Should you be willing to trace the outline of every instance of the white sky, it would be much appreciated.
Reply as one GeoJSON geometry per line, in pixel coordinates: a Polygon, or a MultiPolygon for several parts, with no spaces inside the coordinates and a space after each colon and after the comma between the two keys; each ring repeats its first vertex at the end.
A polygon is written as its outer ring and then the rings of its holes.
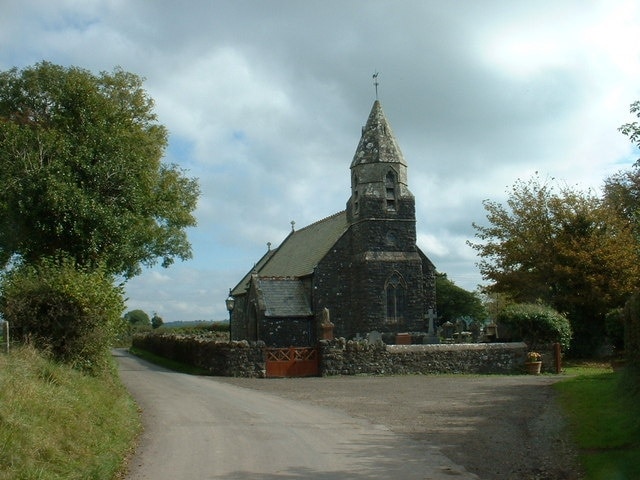
{"type": "Polygon", "coordinates": [[[349,166],[375,96],[371,76],[378,70],[380,99],[409,165],[409,186],[416,198],[418,244],[438,267],[461,287],[472,290],[482,281],[475,264],[479,260],[465,242],[475,237],[471,223],[485,221],[482,199],[505,200],[507,188],[519,178],[528,179],[535,171],[581,188],[599,188],[608,175],[631,166],[639,154],[617,128],[631,119],[629,105],[640,98],[640,1],[502,1],[350,0],[298,1],[193,0],[182,2],[163,0],[0,0],[0,70],[28,66],[42,60],[104,72],[118,66],[147,78],[145,87],[155,100],[160,122],[171,131],[166,161],[180,164],[201,180],[202,196],[197,211],[198,227],[189,231],[194,259],[168,268],[152,268],[127,284],[128,308],[158,313],[165,321],[225,319],[225,296],[266,250],[267,241],[277,246],[289,232],[291,219],[299,228],[344,209],[350,193],[349,166]]]}

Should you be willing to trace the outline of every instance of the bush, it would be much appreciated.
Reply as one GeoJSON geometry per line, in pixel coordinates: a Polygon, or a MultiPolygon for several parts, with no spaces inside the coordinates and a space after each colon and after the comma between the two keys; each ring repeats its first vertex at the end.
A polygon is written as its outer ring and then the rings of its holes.
{"type": "Polygon", "coordinates": [[[121,287],[114,286],[113,278],[99,270],[90,271],[78,268],[72,261],[58,261],[46,260],[36,266],[26,265],[19,266],[4,275],[0,282],[0,312],[11,325],[16,339],[32,343],[40,349],[49,351],[55,358],[91,373],[99,373],[109,365],[109,349],[123,326],[121,315],[124,309],[123,293],[121,287]]]}
{"type": "Polygon", "coordinates": [[[540,344],[549,343],[560,343],[563,349],[569,349],[572,333],[569,321],[566,317],[549,307],[537,304],[515,304],[507,307],[498,314],[498,323],[504,325],[513,334],[514,340],[524,341],[530,349],[536,349],[540,344]]]}
{"type": "Polygon", "coordinates": [[[618,308],[607,313],[605,317],[605,328],[607,337],[616,350],[622,350],[624,347],[624,312],[622,308],[618,308]]]}

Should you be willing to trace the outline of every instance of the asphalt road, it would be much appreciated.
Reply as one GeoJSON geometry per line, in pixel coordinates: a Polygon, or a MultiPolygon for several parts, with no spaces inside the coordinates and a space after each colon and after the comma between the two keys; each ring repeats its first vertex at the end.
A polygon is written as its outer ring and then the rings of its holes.
{"type": "Polygon", "coordinates": [[[443,455],[437,447],[391,431],[387,427],[329,408],[289,399],[217,381],[214,377],[193,376],[172,372],[148,363],[122,350],[114,352],[119,363],[121,378],[141,408],[144,428],[137,451],[131,460],[128,480],[164,480],[241,479],[245,480],[306,479],[331,480],[336,479],[394,479],[449,480],[453,477],[462,480],[479,478],[443,455]]]}

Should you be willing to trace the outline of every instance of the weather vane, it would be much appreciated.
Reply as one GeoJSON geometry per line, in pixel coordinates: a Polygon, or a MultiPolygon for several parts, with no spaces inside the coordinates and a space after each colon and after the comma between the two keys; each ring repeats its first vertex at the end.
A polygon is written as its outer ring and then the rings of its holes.
{"type": "Polygon", "coordinates": [[[379,86],[378,78],[379,72],[376,71],[372,76],[375,89],[376,100],[378,100],[378,84],[379,86]]]}

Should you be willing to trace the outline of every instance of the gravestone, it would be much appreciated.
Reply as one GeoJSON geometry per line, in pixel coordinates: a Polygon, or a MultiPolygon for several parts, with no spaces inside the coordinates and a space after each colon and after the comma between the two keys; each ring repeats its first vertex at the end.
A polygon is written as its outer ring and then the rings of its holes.
{"type": "Polygon", "coordinates": [[[451,343],[453,340],[453,336],[455,328],[454,324],[452,322],[448,321],[444,323],[443,323],[441,327],[442,329],[442,334],[444,338],[446,343],[451,343]]]}
{"type": "Polygon", "coordinates": [[[367,336],[367,342],[371,345],[383,343],[382,336],[381,332],[375,331],[371,331],[367,336]]]}

